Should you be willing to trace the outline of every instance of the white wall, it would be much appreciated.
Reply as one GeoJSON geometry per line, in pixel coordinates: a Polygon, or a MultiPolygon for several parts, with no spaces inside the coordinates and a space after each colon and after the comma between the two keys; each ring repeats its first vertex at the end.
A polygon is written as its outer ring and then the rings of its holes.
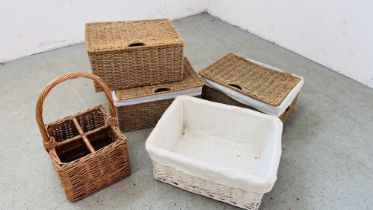
{"type": "Polygon", "coordinates": [[[159,0],[155,1],[149,0],[16,0],[12,1],[8,0],[0,0],[0,63],[21,57],[48,50],[81,42],[84,40],[84,24],[87,22],[97,21],[139,19],[160,18],[168,18],[172,19],[179,18],[199,13],[205,10],[207,6],[207,1],[179,0],[159,0]]]}
{"type": "Polygon", "coordinates": [[[275,42],[282,46],[358,81],[373,88],[373,1],[369,0],[310,0],[306,1],[292,0],[237,0],[233,1],[219,0],[210,0],[208,8],[209,13],[220,18],[229,23],[236,25],[268,40],[275,42]]]}
{"type": "Polygon", "coordinates": [[[232,1],[222,0],[82,0],[16,0],[12,1],[1,0],[0,5],[0,63],[32,54],[76,43],[82,42],[84,38],[84,23],[95,21],[141,19],[166,17],[172,19],[178,18],[198,13],[206,10],[213,15],[291,50],[373,88],[373,0],[331,0],[327,1],[319,0],[300,1],[296,0],[236,0],[232,1]]]}

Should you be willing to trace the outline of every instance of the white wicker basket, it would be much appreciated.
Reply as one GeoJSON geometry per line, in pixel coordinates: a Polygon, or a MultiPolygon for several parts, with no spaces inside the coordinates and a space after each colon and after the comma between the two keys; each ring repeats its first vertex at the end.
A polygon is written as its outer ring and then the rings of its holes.
{"type": "Polygon", "coordinates": [[[146,148],[152,160],[154,177],[159,180],[192,192],[196,193],[246,209],[258,209],[263,195],[271,190],[277,178],[277,171],[281,154],[281,144],[282,122],[276,117],[260,113],[252,110],[216,103],[187,96],[178,96],[164,114],[146,141],[146,148]]]}

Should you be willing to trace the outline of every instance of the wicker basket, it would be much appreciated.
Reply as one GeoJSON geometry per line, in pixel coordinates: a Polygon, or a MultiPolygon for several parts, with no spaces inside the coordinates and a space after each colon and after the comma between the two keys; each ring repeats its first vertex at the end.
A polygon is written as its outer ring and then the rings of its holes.
{"type": "Polygon", "coordinates": [[[251,110],[207,101],[186,96],[178,96],[165,112],[149,136],[145,144],[153,164],[153,174],[156,179],[174,186],[246,209],[258,209],[260,205],[263,194],[271,190],[276,180],[281,153],[282,122],[278,118],[251,110]]]}
{"type": "MultiPolygon", "coordinates": [[[[90,23],[86,24],[86,45],[92,69],[94,73],[103,78],[112,90],[118,90],[128,88],[178,81],[183,80],[183,41],[169,20],[165,19],[159,19],[155,20],[130,21],[126,22],[112,22],[90,23]]],[[[96,91],[102,90],[96,83],[96,91]]]]}
{"type": "Polygon", "coordinates": [[[187,95],[200,97],[202,90],[202,81],[198,74],[194,71],[190,63],[186,57],[184,60],[184,77],[183,81],[162,84],[140,87],[122,90],[113,91],[113,96],[118,115],[119,125],[122,132],[126,132],[136,130],[147,128],[154,127],[164,112],[177,95],[187,95]]]}
{"type": "Polygon", "coordinates": [[[39,96],[36,106],[36,118],[43,141],[44,147],[48,153],[59,176],[67,198],[71,201],[75,201],[130,174],[130,163],[128,154],[127,141],[125,137],[120,131],[117,126],[116,112],[108,86],[97,76],[89,73],[81,72],[74,72],[59,77],[47,84],[39,96]],[[110,116],[101,105],[45,125],[42,116],[44,100],[48,94],[55,86],[64,81],[81,77],[93,80],[102,86],[109,104],[110,112],[110,116]]]}
{"type": "Polygon", "coordinates": [[[203,90],[202,98],[213,101],[252,109],[268,114],[278,116],[284,123],[295,110],[295,106],[299,92],[304,83],[303,78],[283,71],[267,65],[232,54],[227,54],[216,62],[205,69],[200,73],[205,83],[203,90]]]}

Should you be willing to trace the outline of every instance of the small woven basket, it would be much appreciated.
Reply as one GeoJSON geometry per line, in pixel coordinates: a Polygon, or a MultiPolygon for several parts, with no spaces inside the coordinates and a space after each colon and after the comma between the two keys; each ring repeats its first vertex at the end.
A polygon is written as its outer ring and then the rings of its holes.
{"type": "Polygon", "coordinates": [[[277,116],[285,123],[295,110],[295,106],[297,101],[297,96],[303,83],[303,81],[301,77],[283,71],[270,66],[229,53],[200,72],[200,73],[206,84],[203,88],[202,98],[212,101],[252,109],[277,116]],[[246,101],[242,98],[250,98],[248,105],[240,101],[246,101]],[[270,112],[269,109],[277,111],[270,112]]]}
{"type": "Polygon", "coordinates": [[[124,132],[154,127],[162,115],[174,99],[174,97],[170,98],[165,97],[164,94],[170,93],[174,93],[178,91],[194,89],[195,88],[199,88],[199,93],[192,96],[200,97],[202,92],[201,88],[203,83],[200,77],[193,69],[187,58],[184,58],[184,77],[183,81],[147,86],[115,91],[112,93],[116,95],[113,97],[119,100],[119,101],[127,99],[138,99],[144,97],[154,97],[153,100],[142,103],[127,105],[116,105],[120,130],[124,132]]]}
{"type": "Polygon", "coordinates": [[[128,154],[127,141],[125,137],[120,131],[117,126],[116,112],[108,86],[97,76],[89,73],[81,72],[73,72],[59,77],[47,84],[39,96],[36,106],[36,120],[44,143],[44,147],[48,153],[59,176],[67,198],[71,201],[75,201],[88,195],[95,191],[116,181],[130,174],[130,163],[128,154]],[[67,80],[83,77],[93,80],[103,88],[110,110],[110,116],[101,105],[47,124],[44,124],[42,113],[44,100],[50,91],[57,85],[67,80]]]}
{"type": "MultiPolygon", "coordinates": [[[[93,73],[101,77],[109,86],[113,90],[129,88],[183,80],[183,41],[169,20],[165,19],[157,19],[155,20],[127,21],[128,22],[108,22],[90,23],[86,24],[86,31],[85,35],[86,45],[93,73]]],[[[96,83],[96,92],[102,90],[96,83]]]]}

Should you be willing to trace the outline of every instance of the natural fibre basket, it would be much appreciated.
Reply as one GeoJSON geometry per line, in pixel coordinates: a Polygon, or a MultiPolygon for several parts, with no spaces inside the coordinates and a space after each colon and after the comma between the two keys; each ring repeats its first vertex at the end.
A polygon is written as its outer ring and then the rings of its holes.
{"type": "Polygon", "coordinates": [[[36,120],[44,143],[44,147],[52,160],[53,165],[59,176],[67,198],[71,201],[75,201],[84,197],[99,189],[112,183],[130,174],[130,163],[128,154],[127,141],[124,135],[118,130],[117,123],[116,112],[108,86],[97,76],[93,74],[82,72],[73,72],[58,77],[46,85],[39,96],[36,106],[36,120]],[[83,77],[93,80],[103,88],[110,110],[110,116],[101,105],[47,124],[44,124],[42,113],[44,100],[50,91],[57,85],[67,80],[83,77]]]}
{"type": "MultiPolygon", "coordinates": [[[[93,73],[101,77],[109,86],[112,90],[116,90],[149,85],[178,81],[182,80],[183,76],[183,41],[170,21],[166,19],[157,19],[153,20],[127,21],[88,23],[86,25],[85,34],[86,46],[93,73]]],[[[96,83],[96,91],[102,90],[96,83]]]]}
{"type": "Polygon", "coordinates": [[[124,132],[154,127],[162,115],[177,95],[188,95],[197,97],[201,96],[203,82],[197,73],[193,69],[187,58],[184,59],[184,77],[183,81],[162,84],[139,87],[128,89],[113,91],[114,104],[115,104],[117,112],[120,130],[124,132]],[[127,101],[122,99],[139,100],[140,102],[129,104],[119,104],[122,102],[127,101]],[[150,96],[152,100],[147,100],[144,98],[149,98],[150,96]]]}
{"type": "Polygon", "coordinates": [[[304,78],[263,63],[236,55],[232,53],[229,53],[224,56],[200,72],[200,74],[205,83],[203,90],[202,98],[213,101],[247,108],[254,109],[261,112],[279,117],[284,123],[295,110],[295,106],[298,95],[304,83],[304,78]]]}
{"type": "MultiPolygon", "coordinates": [[[[202,98],[207,100],[221,103],[229,105],[232,105],[245,108],[253,109],[258,111],[258,110],[254,108],[241,103],[229,97],[223,93],[219,91],[204,85],[202,91],[202,98]]],[[[290,106],[286,109],[284,113],[279,116],[279,117],[282,122],[286,122],[295,111],[296,108],[297,96],[292,102],[290,106]]]]}

